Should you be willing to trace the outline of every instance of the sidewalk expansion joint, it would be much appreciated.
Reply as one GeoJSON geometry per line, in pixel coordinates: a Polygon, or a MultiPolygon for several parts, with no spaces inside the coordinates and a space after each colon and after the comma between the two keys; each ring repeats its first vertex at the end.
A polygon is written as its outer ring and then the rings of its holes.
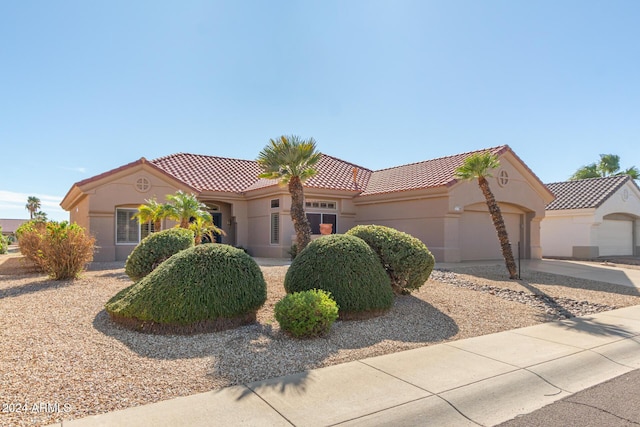
{"type": "Polygon", "coordinates": [[[261,396],[252,388],[248,385],[247,384],[243,384],[243,386],[250,390],[250,391],[271,408],[285,420],[290,424],[295,427],[296,425],[283,414],[261,396]]]}

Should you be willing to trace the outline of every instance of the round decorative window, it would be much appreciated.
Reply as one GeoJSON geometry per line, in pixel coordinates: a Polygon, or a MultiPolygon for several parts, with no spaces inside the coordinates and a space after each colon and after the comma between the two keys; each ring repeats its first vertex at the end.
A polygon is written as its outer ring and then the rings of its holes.
{"type": "Polygon", "coordinates": [[[498,180],[498,184],[502,187],[504,187],[508,184],[509,180],[508,172],[505,170],[501,170],[498,175],[497,182],[498,180]]]}
{"type": "Polygon", "coordinates": [[[146,192],[150,190],[151,186],[150,182],[146,177],[142,177],[137,179],[135,187],[140,192],[146,192]]]}
{"type": "Polygon", "coordinates": [[[624,202],[628,201],[629,198],[629,194],[628,189],[625,188],[622,193],[622,199],[624,202]]]}

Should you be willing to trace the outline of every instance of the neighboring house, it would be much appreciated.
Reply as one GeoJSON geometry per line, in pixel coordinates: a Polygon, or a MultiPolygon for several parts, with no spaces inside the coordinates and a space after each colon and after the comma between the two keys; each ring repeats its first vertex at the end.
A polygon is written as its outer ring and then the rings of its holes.
{"type": "Polygon", "coordinates": [[[557,198],[546,207],[546,214],[541,226],[541,237],[544,256],[555,257],[566,257],[587,259],[602,256],[627,256],[640,254],[640,189],[634,180],[628,176],[615,176],[603,178],[595,178],[547,184],[557,198]]]}
{"type": "Polygon", "coordinates": [[[2,230],[2,234],[6,237],[15,237],[15,231],[23,224],[29,221],[29,219],[0,219],[0,227],[2,230]]]}
{"type": "MultiPolygon", "coordinates": [[[[140,225],[132,218],[140,204],[153,197],[160,201],[177,190],[192,192],[208,206],[216,222],[226,233],[221,242],[246,248],[254,257],[286,257],[295,237],[290,211],[291,200],[286,187],[279,186],[277,181],[257,178],[261,170],[255,161],[179,153],[149,161],[144,158],[74,184],[60,205],[70,213],[70,220],[88,229],[96,238],[99,249],[95,256],[96,261],[124,260],[139,240],[151,231],[149,223],[140,225]]],[[[460,182],[454,178],[455,170],[471,152],[375,171],[324,154],[317,166],[318,174],[305,183],[306,212],[312,226],[312,234],[319,234],[320,223],[332,223],[334,232],[342,233],[359,224],[376,224],[390,226],[413,235],[425,242],[438,261],[454,262],[464,260],[499,259],[501,254],[495,230],[488,213],[484,197],[476,181],[460,182]]],[[[489,151],[499,156],[501,166],[489,183],[501,207],[515,252],[517,244],[521,243],[523,258],[541,258],[539,224],[553,195],[507,145],[478,151],[489,151]]],[[[173,225],[165,222],[164,227],[173,225]]]]}

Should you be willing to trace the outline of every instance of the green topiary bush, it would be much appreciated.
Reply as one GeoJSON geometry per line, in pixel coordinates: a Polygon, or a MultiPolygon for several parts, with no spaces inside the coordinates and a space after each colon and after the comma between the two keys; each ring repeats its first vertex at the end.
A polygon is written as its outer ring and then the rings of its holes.
{"type": "Polygon", "coordinates": [[[169,229],[150,234],[138,244],[127,258],[125,266],[125,273],[134,281],[138,281],[153,271],[159,265],[168,258],[182,250],[194,246],[194,233],[188,229],[178,228],[169,229]]]}
{"type": "Polygon", "coordinates": [[[243,251],[224,244],[208,244],[195,246],[181,251],[169,258],[149,274],[133,285],[121,291],[108,301],[105,307],[112,320],[135,330],[157,333],[174,333],[185,334],[226,329],[255,321],[257,311],[266,301],[266,284],[259,266],[252,258],[243,251]]]}
{"type": "Polygon", "coordinates": [[[391,307],[394,299],[388,277],[374,252],[363,240],[353,236],[335,234],[321,237],[313,241],[303,250],[293,260],[285,276],[284,286],[287,293],[291,293],[314,289],[329,291],[339,307],[339,315],[341,319],[364,318],[381,314],[391,307]]]}
{"type": "Polygon", "coordinates": [[[275,305],[275,318],[279,323],[282,330],[297,338],[314,337],[326,335],[334,322],[338,317],[338,307],[335,301],[331,298],[330,293],[322,290],[313,289],[308,291],[296,292],[292,294],[288,294],[275,305]]]}
{"type": "Polygon", "coordinates": [[[362,238],[376,253],[390,278],[394,294],[408,294],[412,289],[417,289],[427,281],[434,267],[434,257],[423,242],[408,234],[389,227],[374,225],[360,225],[349,230],[346,234],[362,238]]]}

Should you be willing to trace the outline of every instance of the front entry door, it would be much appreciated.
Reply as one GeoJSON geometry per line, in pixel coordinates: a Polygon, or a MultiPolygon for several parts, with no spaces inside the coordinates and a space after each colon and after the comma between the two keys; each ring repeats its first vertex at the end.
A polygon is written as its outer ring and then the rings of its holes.
{"type": "MultiPolygon", "coordinates": [[[[219,228],[222,229],[222,213],[220,212],[213,212],[211,213],[214,225],[219,228]]],[[[216,244],[217,243],[221,243],[223,237],[219,234],[214,234],[216,244]]]]}

